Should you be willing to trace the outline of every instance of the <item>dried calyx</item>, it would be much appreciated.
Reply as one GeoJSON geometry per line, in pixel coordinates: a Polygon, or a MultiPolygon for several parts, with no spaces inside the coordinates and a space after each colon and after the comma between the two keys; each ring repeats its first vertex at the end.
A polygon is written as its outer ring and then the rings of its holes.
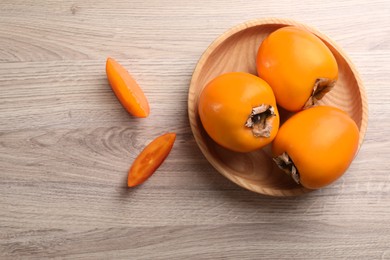
{"type": "Polygon", "coordinates": [[[252,108],[252,111],[248,119],[245,124],[246,127],[248,127],[252,129],[253,136],[258,137],[270,137],[272,128],[272,123],[276,115],[275,114],[274,108],[271,106],[266,104],[262,104],[262,105],[252,108]]]}
{"type": "Polygon", "coordinates": [[[276,162],[276,163],[280,169],[281,169],[292,177],[297,184],[300,184],[300,178],[299,173],[296,167],[293,162],[289,156],[285,151],[284,153],[277,157],[272,159],[276,162]]]}
{"type": "Polygon", "coordinates": [[[314,85],[312,94],[306,102],[303,108],[304,109],[310,108],[311,107],[317,105],[317,102],[322,99],[325,94],[327,93],[335,86],[336,80],[331,80],[327,78],[320,78],[316,80],[314,85]]]}

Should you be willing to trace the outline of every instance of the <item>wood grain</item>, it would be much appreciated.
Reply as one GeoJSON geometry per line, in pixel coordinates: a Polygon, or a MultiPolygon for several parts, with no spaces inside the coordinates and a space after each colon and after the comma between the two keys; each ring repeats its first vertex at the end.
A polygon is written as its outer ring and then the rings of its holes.
{"type": "Polygon", "coordinates": [[[37,1],[1,0],[0,5],[0,259],[249,259],[289,259],[294,258],[319,259],[390,259],[390,164],[389,160],[390,96],[390,22],[388,1],[279,1],[275,2],[203,0],[199,1],[140,1],[63,1],[55,0],[37,1]],[[317,28],[338,43],[354,62],[365,84],[369,107],[369,121],[365,140],[357,157],[346,175],[330,187],[296,198],[270,198],[244,190],[217,173],[200,152],[191,133],[187,112],[188,88],[193,70],[202,53],[215,38],[232,26],[252,19],[272,16],[293,18],[317,28]],[[111,56],[126,66],[143,88],[151,106],[151,116],[146,119],[136,119],[128,115],[117,101],[106,80],[104,65],[107,56],[111,56]],[[139,188],[127,190],[126,175],[132,161],[147,143],[160,134],[168,131],[177,131],[177,140],[171,154],[155,175],[139,188]]]}

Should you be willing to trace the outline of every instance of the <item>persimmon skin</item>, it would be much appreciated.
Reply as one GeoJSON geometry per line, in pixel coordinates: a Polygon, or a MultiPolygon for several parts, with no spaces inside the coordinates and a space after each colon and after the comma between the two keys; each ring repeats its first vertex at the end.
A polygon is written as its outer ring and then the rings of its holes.
{"type": "Polygon", "coordinates": [[[277,110],[275,98],[271,88],[266,82],[258,77],[248,73],[240,72],[232,72],[218,76],[206,85],[199,98],[198,109],[199,115],[203,126],[210,137],[218,144],[230,150],[238,152],[250,152],[260,148],[270,143],[275,137],[279,127],[279,114],[277,110]],[[249,117],[253,108],[262,104],[266,104],[272,106],[275,114],[272,120],[272,126],[269,137],[255,137],[251,129],[245,126],[245,124],[249,117]]]}
{"type": "Polygon", "coordinates": [[[293,26],[285,26],[271,33],[261,44],[258,50],[256,63],[258,75],[263,79],[269,83],[274,92],[278,105],[290,111],[298,111],[302,109],[312,94],[315,83],[317,79],[328,79],[330,84],[334,83],[338,77],[338,68],[337,61],[328,47],[316,36],[310,32],[293,26]]]}
{"type": "Polygon", "coordinates": [[[273,143],[272,151],[275,157],[279,156],[284,153],[287,153],[299,172],[300,183],[305,187],[311,189],[318,189],[330,184],[342,176],[344,172],[348,169],[356,154],[359,142],[359,130],[355,122],[343,111],[334,107],[322,106],[318,106],[299,112],[290,118],[281,126],[273,143]]]}

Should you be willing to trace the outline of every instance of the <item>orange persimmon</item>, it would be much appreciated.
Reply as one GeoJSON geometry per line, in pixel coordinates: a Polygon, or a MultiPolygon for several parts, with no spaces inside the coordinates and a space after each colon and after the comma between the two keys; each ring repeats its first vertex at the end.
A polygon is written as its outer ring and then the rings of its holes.
{"type": "Polygon", "coordinates": [[[297,111],[314,105],[334,86],[338,76],[338,66],[335,58],[330,50],[323,41],[311,32],[292,26],[285,26],[271,33],[260,45],[257,56],[257,69],[259,77],[263,78],[270,85],[274,92],[276,98],[277,104],[289,111],[297,111]]]}
{"type": "Polygon", "coordinates": [[[144,149],[138,156],[133,163],[128,173],[128,187],[133,187],[143,183],[145,181],[157,170],[169,154],[172,148],[176,138],[176,133],[168,133],[154,139],[151,143],[147,145],[144,149]]]}
{"type": "Polygon", "coordinates": [[[220,145],[228,149],[239,152],[249,152],[260,148],[270,143],[276,135],[279,125],[279,116],[274,95],[270,86],[263,80],[258,77],[248,73],[240,72],[232,72],[218,76],[206,85],[199,98],[198,109],[199,114],[203,127],[211,138],[220,145]]]}
{"type": "Polygon", "coordinates": [[[125,109],[132,115],[138,117],[147,117],[150,112],[149,104],[144,94],[144,93],[135,80],[129,73],[126,69],[113,59],[111,58],[107,58],[106,65],[106,72],[108,80],[115,94],[125,109]]]}
{"type": "Polygon", "coordinates": [[[281,169],[292,175],[295,181],[305,187],[311,189],[317,189],[330,184],[340,177],[348,168],[357,152],[359,140],[359,130],[355,122],[350,118],[348,114],[341,110],[333,107],[323,106],[318,106],[301,111],[290,118],[281,126],[273,143],[273,153],[275,157],[275,161],[281,169]]]}

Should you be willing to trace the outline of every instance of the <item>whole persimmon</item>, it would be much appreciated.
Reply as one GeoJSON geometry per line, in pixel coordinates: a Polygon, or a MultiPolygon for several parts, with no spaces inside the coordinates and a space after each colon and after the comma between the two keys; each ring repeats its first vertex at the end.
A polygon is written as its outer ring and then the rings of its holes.
{"type": "Polygon", "coordinates": [[[290,111],[297,111],[312,106],[326,94],[334,86],[338,76],[338,67],[337,62],[331,51],[320,38],[308,31],[292,26],[285,26],[271,33],[261,44],[258,50],[256,63],[258,75],[270,84],[274,92],[278,105],[290,111]]]}
{"type": "Polygon", "coordinates": [[[240,72],[232,72],[218,76],[206,85],[199,98],[198,109],[199,115],[203,126],[207,133],[215,142],[224,147],[233,151],[240,152],[249,152],[260,148],[270,143],[275,137],[279,127],[279,114],[276,105],[275,97],[271,88],[265,81],[258,77],[248,73],[240,72]]]}
{"type": "Polygon", "coordinates": [[[280,168],[291,175],[296,182],[309,189],[317,189],[330,184],[340,177],[348,168],[357,152],[359,141],[359,131],[355,122],[351,119],[347,113],[337,108],[325,106],[319,106],[304,110],[295,114],[290,118],[281,126],[275,139],[272,148],[275,161],[280,168]]]}

